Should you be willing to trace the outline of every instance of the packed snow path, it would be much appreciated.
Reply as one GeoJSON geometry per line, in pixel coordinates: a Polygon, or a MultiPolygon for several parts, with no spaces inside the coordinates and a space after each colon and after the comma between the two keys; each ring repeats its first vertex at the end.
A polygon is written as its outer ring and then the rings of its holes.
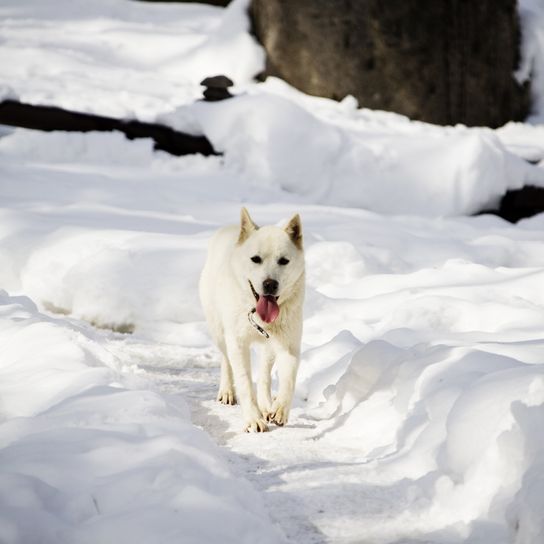
{"type": "Polygon", "coordinates": [[[191,366],[195,361],[194,354],[184,361],[166,360],[158,362],[152,350],[148,354],[150,360],[137,363],[163,392],[180,393],[190,402],[192,422],[210,434],[217,443],[225,448],[227,457],[233,468],[234,473],[248,480],[262,493],[271,517],[293,543],[315,544],[358,540],[357,534],[368,534],[368,516],[377,515],[382,516],[388,509],[401,507],[401,492],[379,493],[372,485],[364,486],[360,480],[361,461],[357,452],[337,444],[316,440],[320,433],[315,420],[305,414],[302,407],[294,407],[287,427],[270,426],[270,432],[262,434],[249,434],[241,432],[242,422],[239,406],[225,406],[215,400],[219,381],[219,358],[214,367],[198,364],[198,360],[208,360],[216,355],[212,349],[196,357],[197,365],[191,366]]]}
{"type": "Polygon", "coordinates": [[[299,408],[293,410],[289,427],[282,428],[271,426],[269,434],[249,435],[241,432],[241,416],[239,407],[224,406],[215,401],[219,376],[219,368],[185,368],[178,371],[173,363],[171,368],[147,366],[146,371],[152,375],[162,389],[168,391],[179,391],[190,401],[192,421],[211,435],[217,443],[226,448],[228,457],[234,468],[234,472],[252,482],[256,489],[264,493],[264,498],[272,519],[277,523],[292,542],[319,543],[328,541],[312,522],[315,513],[323,515],[326,511],[334,517],[341,516],[339,512],[333,513],[330,506],[335,502],[335,509],[340,506],[332,494],[326,494],[325,488],[319,489],[318,495],[309,500],[319,482],[311,478],[315,469],[322,465],[332,466],[331,457],[319,446],[313,446],[316,424],[304,418],[299,408]]]}

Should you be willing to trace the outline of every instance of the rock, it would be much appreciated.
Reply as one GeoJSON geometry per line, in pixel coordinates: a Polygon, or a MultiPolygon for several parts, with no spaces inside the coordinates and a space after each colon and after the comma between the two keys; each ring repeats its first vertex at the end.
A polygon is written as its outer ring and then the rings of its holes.
{"type": "Polygon", "coordinates": [[[200,84],[207,87],[218,88],[227,88],[233,86],[234,84],[232,80],[226,76],[222,75],[218,75],[216,76],[206,77],[200,84]]]}
{"type": "Polygon", "coordinates": [[[223,75],[214,76],[205,78],[200,84],[207,87],[203,93],[206,101],[217,101],[229,98],[233,96],[228,90],[229,87],[233,86],[233,81],[229,78],[223,75]]]}
{"type": "Polygon", "coordinates": [[[250,10],[255,34],[267,51],[266,75],[278,76],[306,93],[340,100],[347,95],[354,95],[362,107],[395,111],[411,118],[439,124],[455,124],[499,126],[510,120],[522,120],[529,112],[529,88],[518,84],[512,75],[518,64],[519,50],[519,25],[516,0],[389,0],[385,3],[381,0],[252,0],[250,10]]]}
{"type": "Polygon", "coordinates": [[[492,212],[506,220],[514,223],[524,218],[531,217],[537,214],[544,212],[544,189],[532,186],[526,186],[520,189],[508,191],[501,201],[499,209],[492,212]]]}
{"type": "Polygon", "coordinates": [[[205,101],[218,101],[230,98],[233,96],[228,90],[224,89],[207,88],[203,93],[205,101]]]}

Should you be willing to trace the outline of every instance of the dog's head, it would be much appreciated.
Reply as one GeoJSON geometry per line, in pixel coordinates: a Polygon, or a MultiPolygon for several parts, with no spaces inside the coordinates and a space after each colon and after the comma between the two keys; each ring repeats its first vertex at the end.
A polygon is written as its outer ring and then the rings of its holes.
{"type": "Polygon", "coordinates": [[[252,291],[255,298],[257,312],[263,321],[269,323],[275,320],[279,314],[281,306],[292,296],[297,284],[304,272],[304,262],[302,228],[299,214],[294,215],[284,228],[273,226],[258,227],[253,221],[246,209],[242,207],[241,214],[240,231],[233,265],[238,278],[242,279],[247,284],[247,289],[252,291]]]}

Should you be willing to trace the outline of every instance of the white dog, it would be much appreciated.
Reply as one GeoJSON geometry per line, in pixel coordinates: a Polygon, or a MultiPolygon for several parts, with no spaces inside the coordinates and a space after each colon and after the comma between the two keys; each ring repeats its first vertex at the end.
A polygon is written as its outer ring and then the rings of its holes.
{"type": "Polygon", "coordinates": [[[251,219],[246,209],[242,208],[240,226],[224,227],[215,234],[210,242],[207,260],[200,278],[200,297],[212,338],[223,355],[220,385],[217,400],[225,404],[240,403],[244,420],[244,429],[248,432],[263,432],[268,430],[266,420],[282,426],[287,422],[295,384],[299,360],[302,328],[302,310],[305,280],[303,244],[300,217],[296,214],[284,228],[273,226],[258,227],[251,219]],[[260,343],[262,354],[261,366],[255,395],[251,376],[250,345],[260,343]],[[271,371],[274,364],[278,368],[279,388],[274,401],[271,396],[271,371]]]}

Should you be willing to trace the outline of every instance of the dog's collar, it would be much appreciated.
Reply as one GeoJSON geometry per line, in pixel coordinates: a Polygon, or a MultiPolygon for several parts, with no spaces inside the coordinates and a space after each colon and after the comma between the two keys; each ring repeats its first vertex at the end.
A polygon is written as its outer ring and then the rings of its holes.
{"type": "Polygon", "coordinates": [[[256,311],[256,308],[251,309],[248,314],[248,319],[251,325],[263,336],[268,339],[270,336],[268,332],[257,323],[254,319],[253,315],[256,311]]]}
{"type": "Polygon", "coordinates": [[[252,283],[248,278],[248,282],[253,295],[256,301],[257,303],[259,299],[259,296],[255,289],[254,288],[252,283]]]}
{"type": "MultiPolygon", "coordinates": [[[[255,321],[253,315],[256,311],[255,307],[248,312],[248,319],[251,325],[263,336],[268,339],[270,336],[268,332],[255,321]]],[[[259,301],[259,296],[252,284],[248,278],[248,282],[253,295],[254,295],[256,301],[259,301]]]]}

